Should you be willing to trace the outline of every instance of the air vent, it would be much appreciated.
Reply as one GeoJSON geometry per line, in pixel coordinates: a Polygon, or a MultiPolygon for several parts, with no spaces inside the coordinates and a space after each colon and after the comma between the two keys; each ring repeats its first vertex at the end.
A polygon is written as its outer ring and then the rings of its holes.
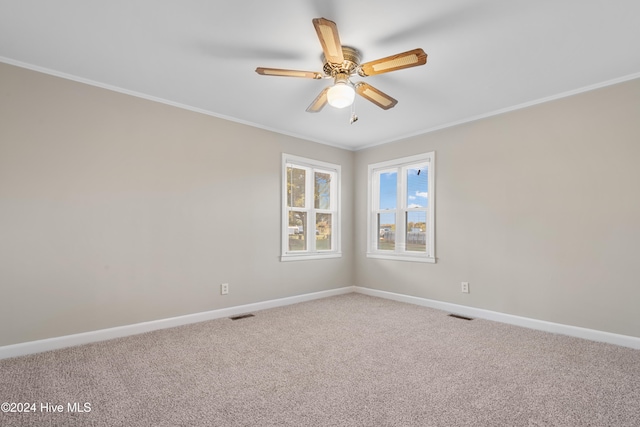
{"type": "Polygon", "coordinates": [[[465,316],[453,314],[450,314],[447,316],[455,318],[469,321],[474,319],[465,316]]]}
{"type": "Polygon", "coordinates": [[[237,320],[253,317],[255,316],[252,314],[243,314],[245,315],[241,315],[230,317],[231,320],[237,320]]]}

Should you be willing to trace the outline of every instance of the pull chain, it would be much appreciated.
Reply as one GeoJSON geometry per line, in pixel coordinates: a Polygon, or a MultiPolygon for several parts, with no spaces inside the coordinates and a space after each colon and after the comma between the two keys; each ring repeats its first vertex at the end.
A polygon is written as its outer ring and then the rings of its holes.
{"type": "Polygon", "coordinates": [[[358,119],[358,117],[355,112],[355,98],[354,101],[351,106],[351,111],[350,124],[354,124],[358,119]]]}

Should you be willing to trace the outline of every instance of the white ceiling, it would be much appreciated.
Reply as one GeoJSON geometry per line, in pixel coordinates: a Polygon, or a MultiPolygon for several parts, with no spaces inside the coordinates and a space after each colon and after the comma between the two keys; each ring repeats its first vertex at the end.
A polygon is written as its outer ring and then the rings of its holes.
{"type": "Polygon", "coordinates": [[[0,0],[0,61],[21,66],[176,105],[289,135],[354,150],[403,138],[591,88],[640,77],[640,0],[393,0],[277,0],[267,1],[173,0],[0,0]],[[355,101],[359,122],[349,125],[350,109],[338,110],[328,106],[315,115],[304,110],[330,81],[260,76],[254,72],[256,66],[321,71],[321,49],[311,19],[322,16],[337,23],[342,43],[360,49],[365,62],[420,47],[428,53],[427,65],[366,78],[367,82],[400,101],[396,107],[386,112],[360,97],[355,101]]]}

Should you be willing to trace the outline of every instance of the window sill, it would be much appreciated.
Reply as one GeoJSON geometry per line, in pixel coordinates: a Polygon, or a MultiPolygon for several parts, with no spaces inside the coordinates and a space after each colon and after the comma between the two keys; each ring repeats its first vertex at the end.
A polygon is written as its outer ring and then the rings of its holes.
{"type": "Polygon", "coordinates": [[[324,254],[323,253],[303,254],[285,254],[280,257],[281,262],[295,261],[312,260],[326,259],[341,258],[343,254],[340,252],[333,252],[324,254]]]}
{"type": "Polygon", "coordinates": [[[436,257],[419,256],[415,256],[403,254],[393,254],[373,253],[369,252],[366,254],[367,258],[382,259],[401,261],[415,262],[426,263],[436,263],[436,257]]]}

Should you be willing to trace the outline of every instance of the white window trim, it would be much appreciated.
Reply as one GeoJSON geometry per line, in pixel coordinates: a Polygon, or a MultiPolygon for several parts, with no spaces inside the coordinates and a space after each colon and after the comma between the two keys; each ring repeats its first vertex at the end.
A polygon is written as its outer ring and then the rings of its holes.
{"type": "MultiPolygon", "coordinates": [[[[370,258],[429,263],[436,263],[435,248],[435,151],[411,156],[368,165],[368,174],[367,223],[367,251],[366,256],[370,258]],[[394,251],[385,251],[377,249],[376,245],[379,238],[379,232],[376,218],[378,202],[377,197],[376,185],[375,172],[387,169],[397,169],[417,163],[425,163],[429,163],[428,174],[428,183],[429,200],[427,214],[427,226],[429,231],[426,254],[402,251],[398,248],[394,251]]],[[[401,221],[397,214],[400,209],[400,200],[406,200],[406,188],[401,185],[397,195],[398,201],[396,212],[396,228],[401,221]]],[[[400,174],[397,175],[400,183],[400,174]]]]}
{"type": "MultiPolygon", "coordinates": [[[[342,257],[341,246],[341,232],[340,228],[341,218],[341,166],[334,164],[283,153],[281,168],[282,172],[281,185],[281,261],[293,261],[338,258],[342,257]],[[322,210],[310,209],[311,215],[307,215],[307,223],[304,228],[310,232],[307,236],[308,242],[307,251],[288,251],[289,227],[288,216],[289,208],[287,204],[287,178],[286,173],[288,163],[320,171],[335,172],[336,177],[335,184],[332,180],[331,201],[336,207],[332,221],[332,250],[320,251],[315,250],[315,212],[322,213],[322,210]]],[[[312,177],[307,173],[305,188],[313,188],[312,177]]]]}

